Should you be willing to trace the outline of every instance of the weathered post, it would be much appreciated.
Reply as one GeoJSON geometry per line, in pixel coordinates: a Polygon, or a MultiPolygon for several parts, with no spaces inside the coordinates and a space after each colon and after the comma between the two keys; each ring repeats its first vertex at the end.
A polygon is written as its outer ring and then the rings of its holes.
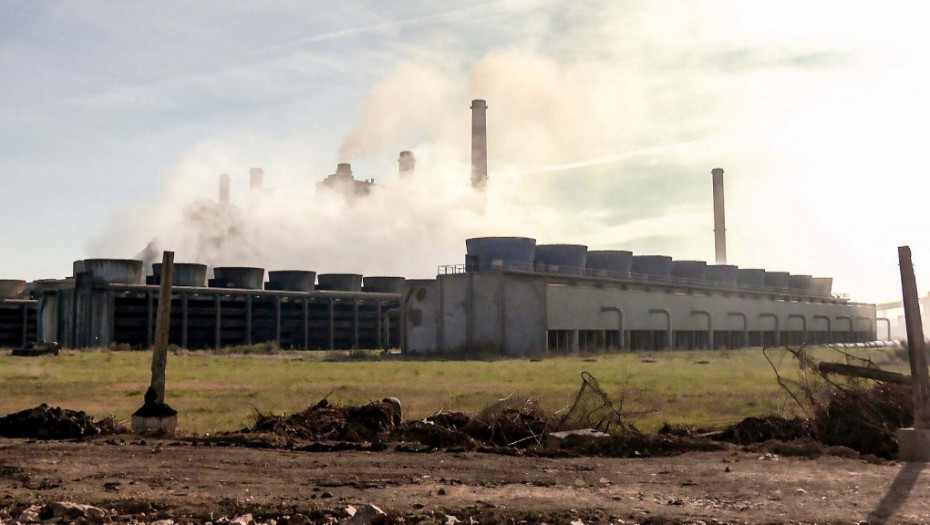
{"type": "Polygon", "coordinates": [[[911,257],[911,252],[909,246],[902,246],[898,248],[908,346],[914,404],[914,427],[897,431],[899,446],[899,456],[901,460],[925,462],[930,461],[930,406],[928,406],[928,372],[919,301],[911,257]]]}
{"type": "Polygon", "coordinates": [[[171,432],[177,427],[177,412],[165,403],[165,395],[167,352],[169,337],[171,309],[171,298],[173,279],[173,266],[174,252],[165,251],[163,257],[157,314],[155,340],[153,349],[150,386],[146,392],[143,406],[132,415],[132,428],[137,431],[156,430],[171,432]]]}

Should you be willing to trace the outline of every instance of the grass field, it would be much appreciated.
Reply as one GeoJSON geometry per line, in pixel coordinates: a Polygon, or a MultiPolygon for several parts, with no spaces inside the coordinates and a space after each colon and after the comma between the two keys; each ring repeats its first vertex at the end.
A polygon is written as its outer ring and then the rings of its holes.
{"type": "MultiPolygon", "coordinates": [[[[568,407],[581,384],[581,371],[591,372],[606,392],[619,398],[624,391],[625,411],[656,410],[633,421],[643,430],[655,430],[664,422],[706,426],[723,426],[748,416],[778,412],[789,404],[761,350],[717,351],[608,354],[583,357],[554,357],[536,361],[521,359],[487,361],[385,360],[349,360],[334,362],[321,359],[321,353],[285,352],[270,356],[210,355],[183,352],[169,356],[166,401],[179,411],[179,429],[199,433],[238,429],[251,423],[256,410],[266,413],[299,412],[331,392],[330,402],[359,403],[390,396],[401,398],[405,408],[405,418],[420,418],[439,411],[478,411],[490,403],[508,396],[538,398],[543,407],[554,411],[568,407]]],[[[139,407],[150,377],[151,356],[150,352],[68,351],[57,357],[20,358],[0,351],[0,415],[46,403],[53,406],[85,411],[99,417],[111,414],[124,421],[139,407]]],[[[859,349],[887,369],[907,372],[907,365],[887,351],[859,349]]],[[[782,375],[795,376],[797,368],[792,357],[782,350],[770,350],[782,375]]],[[[831,349],[816,349],[817,357],[834,360],[843,359],[831,349]]]]}

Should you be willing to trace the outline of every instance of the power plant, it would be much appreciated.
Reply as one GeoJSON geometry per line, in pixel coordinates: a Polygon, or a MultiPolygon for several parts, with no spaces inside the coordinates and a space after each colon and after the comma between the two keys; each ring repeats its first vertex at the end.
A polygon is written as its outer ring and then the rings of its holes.
{"type": "MultiPolygon", "coordinates": [[[[445,354],[459,356],[491,354],[517,356],[596,349],[651,350],[670,348],[735,348],[784,344],[869,342],[877,339],[876,306],[849,301],[832,293],[832,278],[728,265],[724,213],[723,168],[713,168],[712,178],[716,264],[614,249],[593,249],[581,244],[539,244],[530,237],[482,237],[466,239],[463,263],[438,265],[436,278],[411,280],[393,276],[365,276],[349,273],[318,274],[305,268],[210,267],[197,261],[174,264],[170,342],[184,348],[201,349],[275,341],[283,348],[303,349],[399,348],[408,355],[445,354]]],[[[0,280],[0,347],[55,341],[66,347],[79,348],[121,345],[142,349],[153,344],[161,266],[154,263],[149,274],[143,261],[138,259],[86,259],[74,262],[72,275],[66,279],[33,281],[0,280]]],[[[487,103],[479,98],[471,103],[471,186],[477,191],[488,191],[487,103]]],[[[356,180],[348,163],[340,163],[318,186],[342,191],[361,198],[374,188],[374,179],[356,180]]],[[[412,151],[401,151],[397,161],[400,181],[413,176],[416,160],[412,151]]],[[[262,168],[250,169],[251,198],[262,198],[264,179],[262,168]]],[[[230,207],[230,175],[222,174],[219,186],[219,207],[230,207]]]]}

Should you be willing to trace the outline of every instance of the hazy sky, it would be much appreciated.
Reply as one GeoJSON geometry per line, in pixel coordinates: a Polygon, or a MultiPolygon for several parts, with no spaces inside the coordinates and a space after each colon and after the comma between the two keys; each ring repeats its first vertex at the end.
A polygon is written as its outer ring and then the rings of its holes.
{"type": "Polygon", "coordinates": [[[209,258],[202,262],[430,276],[439,264],[462,262],[465,235],[502,234],[706,260],[714,258],[710,168],[725,168],[730,263],[835,278],[834,289],[868,302],[900,297],[896,246],[911,244],[922,290],[930,286],[930,245],[925,144],[930,138],[930,35],[926,2],[546,1],[438,2],[124,2],[62,1],[0,2],[0,225],[0,277],[30,279],[70,275],[71,261],[89,256],[131,257],[153,238],[187,258],[209,258]],[[470,99],[487,98],[490,186],[486,213],[481,216],[467,194],[470,99]],[[216,198],[216,176],[232,174],[234,199],[241,208],[237,241],[216,248],[211,228],[189,202],[216,198]],[[313,189],[342,160],[351,161],[358,178],[373,178],[385,188],[368,206],[350,205],[313,189]],[[397,181],[397,152],[413,148],[418,158],[418,189],[397,181]],[[262,165],[271,194],[264,205],[246,200],[248,169],[262,165]]]}

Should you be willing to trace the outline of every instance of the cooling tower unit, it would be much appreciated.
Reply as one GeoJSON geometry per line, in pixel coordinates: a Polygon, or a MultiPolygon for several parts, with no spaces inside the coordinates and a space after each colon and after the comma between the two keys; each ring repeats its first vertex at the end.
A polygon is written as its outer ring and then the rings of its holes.
{"type": "Polygon", "coordinates": [[[811,291],[812,280],[812,276],[808,275],[789,275],[789,288],[801,291],[807,292],[811,291]]]}
{"type": "Polygon", "coordinates": [[[39,292],[65,289],[74,287],[74,279],[68,278],[70,279],[42,279],[31,282],[35,291],[39,292]]]}
{"type": "MultiPolygon", "coordinates": [[[[120,284],[140,284],[143,280],[143,263],[141,260],[123,259],[85,259],[80,266],[82,267],[84,272],[93,274],[94,278],[102,280],[109,283],[120,284]]],[[[75,264],[75,271],[79,265],[75,264]]]]}
{"type": "Polygon", "coordinates": [[[0,279],[0,300],[5,299],[16,299],[22,297],[27,283],[23,280],[0,279]]]}
{"type": "Polygon", "coordinates": [[[466,239],[466,246],[467,250],[466,267],[467,271],[487,271],[491,269],[495,261],[501,261],[502,268],[530,270],[534,261],[536,250],[536,239],[520,237],[483,237],[479,238],[466,239]]]}
{"type": "Polygon", "coordinates": [[[545,245],[537,245],[535,252],[535,263],[538,270],[561,273],[582,274],[587,266],[587,246],[572,244],[547,244],[545,245]]]}
{"type": "Polygon", "coordinates": [[[724,169],[715,167],[712,171],[714,214],[715,247],[716,259],[717,265],[725,265],[727,261],[726,250],[726,234],[724,204],[724,194],[723,179],[724,169]]]}
{"type": "Polygon", "coordinates": [[[656,255],[643,255],[639,256],[633,256],[631,273],[649,277],[667,278],[671,276],[672,258],[668,256],[656,255]]]}
{"type": "Polygon", "coordinates": [[[472,101],[471,107],[472,113],[472,170],[471,179],[472,187],[478,189],[485,189],[487,182],[487,147],[486,124],[486,115],[487,105],[485,100],[476,99],[472,101]]]}
{"type": "Polygon", "coordinates": [[[738,286],[750,288],[761,288],[766,286],[766,271],[763,269],[738,269],[738,286]]]}
{"type": "Polygon", "coordinates": [[[381,276],[366,277],[363,278],[363,291],[374,293],[401,293],[405,281],[405,277],[381,276]]]}
{"type": "Polygon", "coordinates": [[[734,265],[707,265],[705,272],[705,280],[709,283],[726,286],[736,286],[738,282],[739,268],[734,265]]]}
{"type": "Polygon", "coordinates": [[[312,271],[295,270],[268,271],[269,280],[266,284],[265,289],[270,290],[308,292],[313,291],[316,277],[316,272],[312,271]]]}
{"type": "MultiPolygon", "coordinates": [[[[206,282],[207,266],[203,264],[191,263],[174,263],[173,268],[172,285],[177,286],[204,287],[206,282]]],[[[162,263],[155,263],[152,265],[153,275],[152,284],[161,284],[162,263]]]]}
{"type": "Polygon", "coordinates": [[[318,290],[337,291],[343,291],[356,292],[361,291],[363,276],[359,274],[345,274],[336,273],[332,274],[322,274],[318,275],[319,285],[318,290]]]}
{"type": "Polygon", "coordinates": [[[222,288],[228,288],[258,290],[263,289],[264,275],[264,269],[253,267],[214,267],[214,278],[211,286],[222,288]]]}
{"type": "Polygon", "coordinates": [[[773,272],[767,271],[765,275],[766,283],[765,281],[766,286],[772,288],[787,289],[789,286],[789,272],[773,272]]]}
{"type": "Polygon", "coordinates": [[[686,260],[684,261],[672,261],[671,274],[674,278],[685,279],[689,281],[699,282],[704,281],[707,263],[703,261],[692,261],[686,260]]]}
{"type": "Polygon", "coordinates": [[[811,291],[822,296],[829,297],[832,295],[832,283],[833,279],[829,277],[812,277],[811,291]]]}
{"type": "Polygon", "coordinates": [[[612,278],[628,278],[631,276],[633,255],[631,251],[613,250],[596,250],[587,252],[587,267],[612,278]]]}
{"type": "Polygon", "coordinates": [[[398,159],[399,167],[399,173],[400,177],[407,177],[413,174],[415,170],[416,159],[411,151],[401,151],[398,159]]]}

